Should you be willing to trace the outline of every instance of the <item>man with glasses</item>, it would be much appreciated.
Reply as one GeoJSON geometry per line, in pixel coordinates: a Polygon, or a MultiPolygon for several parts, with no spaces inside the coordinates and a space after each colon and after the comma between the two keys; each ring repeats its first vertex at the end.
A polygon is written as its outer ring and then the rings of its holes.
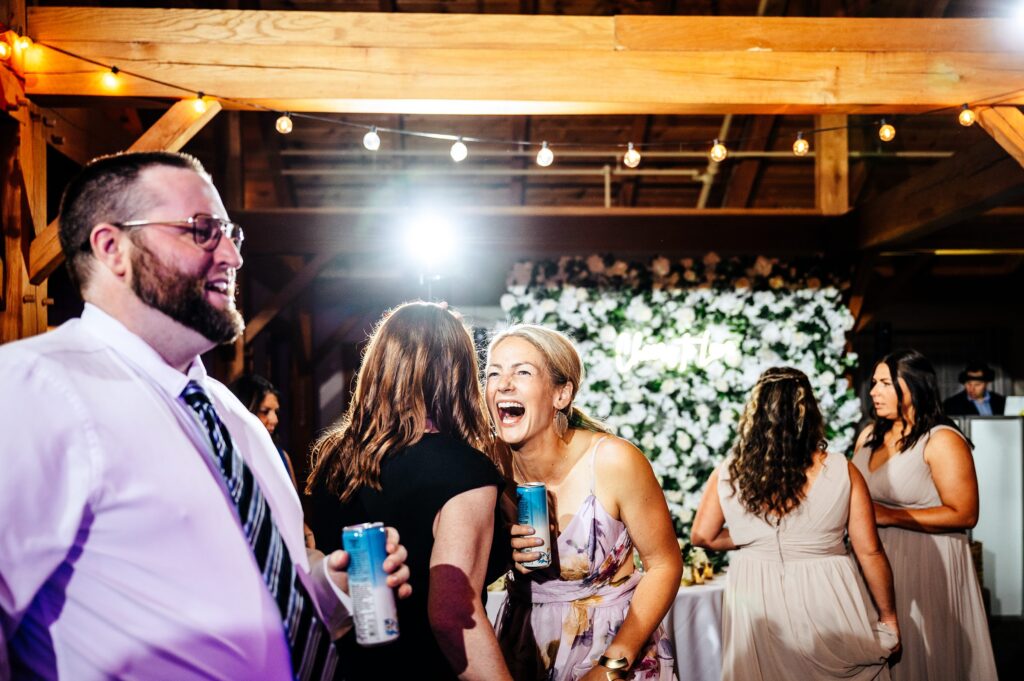
{"type": "MultiPolygon", "coordinates": [[[[148,152],[103,157],[89,164],[68,186],[62,199],[59,234],[68,269],[86,304],[82,316],[45,335],[0,346],[0,678],[249,679],[329,678],[340,666],[329,640],[343,632],[348,620],[344,552],[328,556],[305,550],[300,502],[265,428],[222,384],[207,376],[199,355],[238,336],[245,326],[234,301],[236,271],[242,264],[243,229],[229,219],[215,187],[197,160],[183,154],[148,152]]],[[[389,583],[408,596],[405,551],[390,532],[389,583]]]]}

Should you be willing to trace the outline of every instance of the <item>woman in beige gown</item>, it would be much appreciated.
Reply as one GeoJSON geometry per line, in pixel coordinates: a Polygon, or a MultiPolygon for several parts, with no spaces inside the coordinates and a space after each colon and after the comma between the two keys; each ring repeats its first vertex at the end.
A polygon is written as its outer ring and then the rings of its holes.
{"type": "Polygon", "coordinates": [[[911,350],[893,352],[878,363],[874,370],[871,394],[876,421],[861,433],[853,461],[866,480],[872,496],[881,538],[893,567],[898,612],[903,629],[903,651],[891,670],[894,681],[991,681],[997,677],[983,602],[965,531],[976,524],[979,510],[978,487],[969,443],[942,413],[934,370],[924,355],[911,350]]]}
{"type": "Polygon", "coordinates": [[[723,608],[723,681],[779,681],[785,679],[890,679],[886,660],[900,642],[889,564],[877,536],[869,494],[861,476],[842,455],[825,452],[823,421],[806,376],[794,368],[775,368],[762,373],[747,406],[731,456],[711,475],[693,525],[692,540],[697,545],[718,550],[733,550],[723,608]],[[867,584],[867,589],[843,539],[847,532],[867,584]]]}

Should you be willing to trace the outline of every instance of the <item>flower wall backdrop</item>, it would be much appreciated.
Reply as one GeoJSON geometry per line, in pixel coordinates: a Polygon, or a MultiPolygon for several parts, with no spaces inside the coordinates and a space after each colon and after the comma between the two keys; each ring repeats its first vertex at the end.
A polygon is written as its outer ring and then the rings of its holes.
{"type": "Polygon", "coordinates": [[[856,362],[856,356],[845,352],[845,335],[854,322],[841,297],[848,281],[820,259],[784,263],[762,257],[723,259],[711,252],[701,259],[670,260],[662,256],[641,264],[596,255],[542,262],[520,262],[513,267],[501,304],[511,321],[543,324],[564,331],[576,341],[588,372],[575,403],[645,452],[661,482],[679,534],[687,537],[705,480],[730,449],[750,389],[763,369],[784,364],[807,372],[825,416],[831,451],[846,452],[851,448],[860,411],[860,401],[843,376],[856,362]]]}

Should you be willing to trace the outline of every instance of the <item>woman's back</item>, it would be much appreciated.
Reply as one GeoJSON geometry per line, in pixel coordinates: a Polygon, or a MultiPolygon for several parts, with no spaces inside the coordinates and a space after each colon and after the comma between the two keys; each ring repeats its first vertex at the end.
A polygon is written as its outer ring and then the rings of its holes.
{"type": "MultiPolygon", "coordinates": [[[[409,554],[408,563],[413,595],[398,602],[400,637],[395,643],[375,648],[359,648],[347,634],[339,643],[342,665],[350,678],[405,678],[404,674],[421,674],[428,669],[432,678],[455,678],[450,665],[438,646],[429,622],[427,609],[430,579],[430,562],[434,544],[433,525],[438,512],[452,498],[466,491],[489,485],[504,486],[504,480],[494,465],[485,455],[459,440],[438,434],[425,434],[418,442],[385,458],[381,465],[381,491],[363,486],[347,501],[342,502],[321,484],[315,487],[311,496],[311,525],[319,549],[327,553],[340,547],[341,530],[345,525],[380,521],[397,529],[409,554]]],[[[485,584],[495,580],[508,568],[508,538],[496,512],[495,530],[485,584]]],[[[470,608],[468,593],[465,608],[470,608]]]]}
{"type": "Polygon", "coordinates": [[[892,631],[876,626],[877,615],[844,541],[850,510],[851,484],[848,463],[843,455],[827,453],[816,477],[808,486],[801,504],[773,523],[747,510],[731,487],[727,463],[719,468],[718,494],[729,531],[738,550],[732,553],[723,617],[723,680],[766,680],[786,678],[817,679],[850,678],[866,680],[889,678],[885,661],[896,640],[892,631]]]}
{"type": "Polygon", "coordinates": [[[849,514],[850,481],[846,459],[839,454],[826,454],[816,477],[810,483],[800,504],[774,524],[753,513],[742,504],[738,489],[733,493],[728,467],[725,463],[720,469],[718,489],[723,511],[734,542],[750,556],[756,555],[775,559],[779,558],[795,560],[824,556],[845,554],[844,538],[849,514]]]}

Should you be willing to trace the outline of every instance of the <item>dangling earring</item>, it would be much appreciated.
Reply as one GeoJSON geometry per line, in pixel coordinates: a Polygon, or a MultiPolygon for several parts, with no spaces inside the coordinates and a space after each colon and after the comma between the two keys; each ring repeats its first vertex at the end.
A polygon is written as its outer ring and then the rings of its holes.
{"type": "Polygon", "coordinates": [[[558,437],[562,439],[567,431],[569,425],[568,418],[562,410],[557,410],[554,419],[554,429],[558,437]]]}

